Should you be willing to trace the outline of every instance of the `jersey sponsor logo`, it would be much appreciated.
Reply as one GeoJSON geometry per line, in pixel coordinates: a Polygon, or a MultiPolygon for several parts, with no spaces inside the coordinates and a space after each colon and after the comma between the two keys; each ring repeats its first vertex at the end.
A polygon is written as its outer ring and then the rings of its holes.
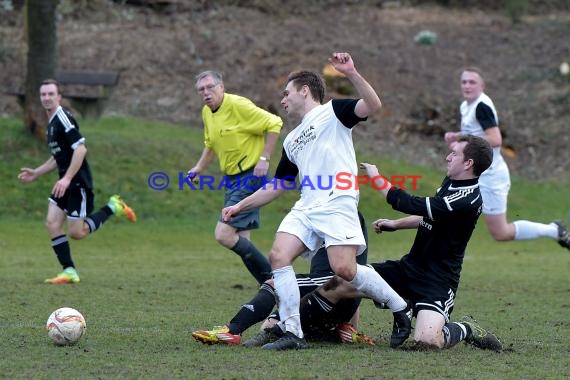
{"type": "Polygon", "coordinates": [[[58,141],[52,141],[48,143],[48,145],[49,147],[52,155],[54,156],[58,153],[62,151],[62,150],[57,142],[58,141]]]}
{"type": "Polygon", "coordinates": [[[295,144],[303,143],[310,135],[314,134],[313,129],[314,131],[315,127],[311,125],[306,130],[301,133],[301,135],[294,140],[295,144]]]}
{"type": "Polygon", "coordinates": [[[305,146],[309,143],[313,141],[317,138],[315,130],[315,127],[311,125],[305,130],[293,141],[294,145],[291,149],[291,157],[297,157],[298,153],[303,150],[305,146]]]}

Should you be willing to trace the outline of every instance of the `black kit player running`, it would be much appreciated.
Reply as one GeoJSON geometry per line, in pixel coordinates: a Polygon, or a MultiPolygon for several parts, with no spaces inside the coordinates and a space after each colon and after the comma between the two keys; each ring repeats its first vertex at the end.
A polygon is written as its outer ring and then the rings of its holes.
{"type": "Polygon", "coordinates": [[[112,196],[107,204],[96,212],[92,214],[94,201],[91,171],[86,158],[87,150],[84,137],[79,133],[79,125],[70,112],[61,107],[61,93],[58,82],[52,79],[47,79],[40,85],[40,99],[49,119],[47,130],[47,141],[51,154],[50,158],[41,165],[35,168],[23,167],[18,176],[19,180],[25,183],[34,181],[39,177],[57,169],[58,173],[58,179],[54,185],[50,196],[46,221],[46,226],[51,239],[51,244],[63,271],[55,277],[47,279],[46,282],[54,284],[67,284],[80,282],[79,276],[72,259],[68,236],[74,239],[81,239],[98,230],[103,223],[113,214],[124,216],[131,222],[136,221],[136,215],[132,209],[126,205],[118,195],[112,196]],[[67,220],[67,235],[63,227],[67,220]]]}

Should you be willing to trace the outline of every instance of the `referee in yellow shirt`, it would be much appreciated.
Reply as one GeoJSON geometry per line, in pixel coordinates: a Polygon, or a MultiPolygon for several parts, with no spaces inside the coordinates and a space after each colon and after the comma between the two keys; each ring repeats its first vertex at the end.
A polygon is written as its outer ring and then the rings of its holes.
{"type": "MultiPolygon", "coordinates": [[[[281,118],[257,106],[247,98],[225,92],[222,75],[218,72],[209,70],[197,75],[195,88],[203,101],[202,116],[204,127],[205,147],[198,162],[187,174],[192,178],[201,174],[216,155],[226,182],[224,207],[234,205],[257,190],[262,184],[262,178],[268,174],[269,162],[280,133],[283,123],[281,118]]],[[[271,276],[271,267],[267,259],[250,240],[250,230],[259,228],[260,222],[259,208],[247,212],[241,213],[226,223],[219,218],[215,231],[215,237],[218,243],[238,254],[247,268],[260,285],[271,276]]]]}

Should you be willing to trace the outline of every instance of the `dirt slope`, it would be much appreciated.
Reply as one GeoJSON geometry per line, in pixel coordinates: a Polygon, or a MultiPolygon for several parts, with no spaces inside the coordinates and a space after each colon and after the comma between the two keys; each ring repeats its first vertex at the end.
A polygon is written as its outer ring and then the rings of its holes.
{"type": "MultiPolygon", "coordinates": [[[[535,179],[570,177],[570,77],[559,74],[559,63],[570,60],[570,11],[525,18],[521,24],[514,25],[502,13],[450,10],[437,7],[389,7],[381,2],[349,2],[343,6],[324,6],[319,1],[308,7],[269,10],[262,7],[215,6],[205,1],[158,12],[146,8],[114,4],[97,0],[88,12],[62,12],[59,28],[59,67],[67,69],[121,70],[120,84],[114,92],[106,113],[165,120],[200,127],[199,114],[200,100],[193,90],[193,76],[202,70],[213,68],[224,72],[227,91],[245,95],[266,108],[280,112],[279,101],[284,79],[290,71],[302,68],[321,70],[330,52],[338,49],[351,52],[360,71],[379,91],[385,105],[382,113],[372,118],[358,129],[355,139],[356,145],[370,145],[383,154],[431,165],[440,165],[445,148],[442,139],[443,131],[457,128],[457,111],[460,100],[458,77],[460,67],[474,64],[487,73],[487,93],[495,100],[505,137],[506,153],[513,173],[535,179]],[[437,33],[437,42],[430,46],[416,44],[414,37],[422,29],[437,33]]],[[[3,88],[13,88],[23,82],[25,64],[21,12],[3,12],[0,23],[0,82],[3,88]]],[[[0,114],[13,114],[19,111],[12,97],[1,95],[0,114]]],[[[331,84],[329,95],[337,96],[345,86],[331,84]]]]}

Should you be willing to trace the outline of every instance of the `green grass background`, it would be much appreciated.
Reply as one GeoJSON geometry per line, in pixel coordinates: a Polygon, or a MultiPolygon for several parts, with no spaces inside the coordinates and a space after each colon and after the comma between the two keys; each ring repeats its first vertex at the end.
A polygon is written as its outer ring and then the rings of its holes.
{"type": "MultiPolygon", "coordinates": [[[[257,286],[237,256],[216,244],[212,236],[223,195],[220,191],[177,190],[178,173],[185,173],[195,162],[203,149],[201,129],[127,118],[106,118],[99,121],[81,121],[81,131],[87,139],[88,157],[94,173],[97,208],[112,194],[119,193],[136,209],[139,219],[135,225],[113,218],[97,234],[71,244],[82,282],[78,285],[54,286],[42,282],[60,271],[43,224],[49,193],[56,175],[48,175],[31,184],[21,185],[16,179],[20,166],[38,166],[50,156],[47,148],[27,135],[18,119],[0,118],[0,378],[27,378],[226,379],[395,379],[424,378],[497,379],[553,379],[570,377],[570,317],[569,252],[548,239],[523,242],[498,243],[491,240],[481,219],[469,246],[453,318],[469,313],[500,336],[506,347],[503,353],[486,352],[463,345],[440,352],[389,349],[386,339],[391,331],[391,313],[375,309],[370,301],[363,302],[360,330],[379,340],[376,347],[314,343],[308,351],[274,353],[240,347],[204,346],[191,339],[192,330],[227,323],[237,310],[256,293],[257,286]],[[87,335],[74,347],[56,347],[49,341],[44,325],[50,313],[63,305],[79,309],[87,320],[87,335]],[[147,179],[155,170],[167,173],[172,182],[166,191],[150,190],[147,179]]],[[[570,206],[568,183],[537,183],[514,177],[509,202],[509,217],[549,222],[554,219],[567,219],[570,206]]],[[[358,151],[358,160],[376,163],[383,174],[422,174],[416,194],[431,195],[444,175],[443,157],[441,168],[419,167],[358,151]]],[[[269,251],[276,227],[299,194],[291,192],[263,209],[263,227],[252,235],[260,250],[269,251]]],[[[413,230],[370,237],[370,261],[400,257],[412,243],[413,230]]],[[[362,189],[361,208],[369,223],[380,217],[398,216],[368,187],[362,189]]],[[[296,271],[306,271],[307,263],[298,259],[296,271]]],[[[207,174],[220,175],[215,162],[207,174]]],[[[245,333],[246,338],[257,332],[256,326],[245,333]]]]}

